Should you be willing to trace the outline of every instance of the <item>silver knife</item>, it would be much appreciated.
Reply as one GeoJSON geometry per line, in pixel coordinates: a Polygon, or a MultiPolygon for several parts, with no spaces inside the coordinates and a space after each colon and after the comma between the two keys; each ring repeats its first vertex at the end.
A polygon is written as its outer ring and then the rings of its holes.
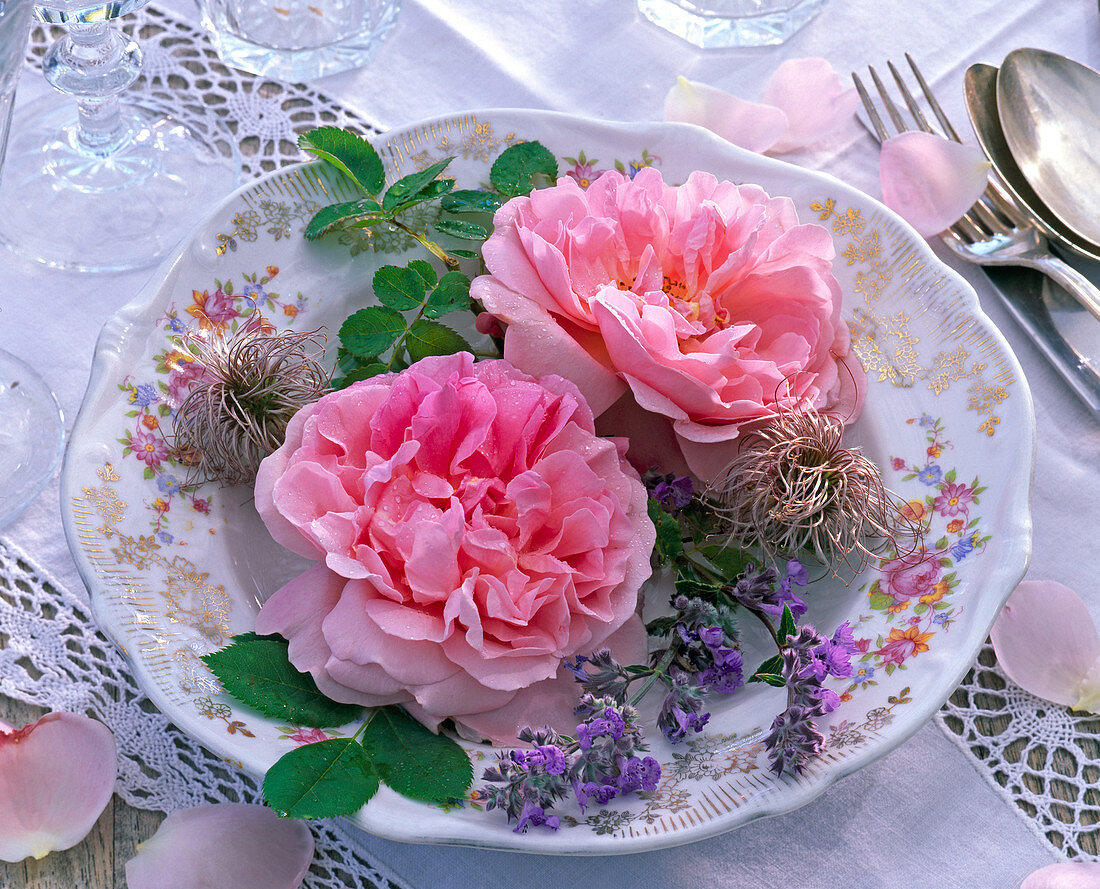
{"type": "Polygon", "coordinates": [[[1073,298],[1061,287],[1040,272],[1020,267],[983,267],[985,273],[1008,310],[1098,420],[1100,420],[1100,324],[1073,298]]]}

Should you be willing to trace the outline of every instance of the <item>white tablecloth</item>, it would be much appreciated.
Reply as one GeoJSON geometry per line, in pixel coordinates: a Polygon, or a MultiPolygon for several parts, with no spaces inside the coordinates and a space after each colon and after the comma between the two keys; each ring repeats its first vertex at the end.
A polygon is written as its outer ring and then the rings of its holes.
{"type": "MultiPolygon", "coordinates": [[[[783,47],[701,52],[645,22],[629,0],[537,0],[405,0],[398,25],[368,67],[314,84],[385,127],[464,109],[519,106],[551,109],[620,120],[660,119],[664,95],[679,73],[755,99],[775,67],[786,58],[823,56],[842,73],[913,53],[952,119],[964,124],[961,78],[967,65],[979,61],[997,64],[1010,49],[1023,45],[1052,49],[1100,68],[1100,17],[1094,0],[972,0],[831,0],[821,15],[783,47]]],[[[547,859],[366,840],[368,848],[418,889],[464,885],[512,887],[597,886],[616,887],[906,887],[930,885],[1011,889],[1030,871],[1052,861],[1052,852],[939,728],[930,724],[894,753],[847,779],[805,808],[692,846],[618,859],[547,859]]],[[[1032,387],[1037,413],[1038,452],[1033,500],[1034,550],[1029,577],[1060,580],[1077,590],[1100,619],[1100,591],[1092,563],[1100,520],[1100,428],[999,305],[980,272],[951,261],[976,287],[985,310],[1006,335],[1032,387]]],[[[71,420],[79,407],[100,326],[140,288],[149,271],[103,277],[49,271],[0,252],[0,346],[22,356],[42,372],[71,420]]],[[[62,534],[56,480],[21,518],[2,532],[75,592],[83,590],[62,534]]],[[[877,148],[855,124],[828,144],[788,159],[834,174],[878,197],[877,148]]],[[[45,85],[29,75],[21,88],[20,103],[45,93],[45,85]]],[[[168,7],[195,19],[195,9],[177,0],[168,7]]]]}

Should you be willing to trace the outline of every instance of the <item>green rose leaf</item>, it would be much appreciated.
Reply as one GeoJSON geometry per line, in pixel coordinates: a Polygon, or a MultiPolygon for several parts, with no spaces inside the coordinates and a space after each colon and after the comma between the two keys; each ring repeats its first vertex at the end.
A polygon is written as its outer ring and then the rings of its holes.
{"type": "Polygon", "coordinates": [[[380,781],[369,756],[359,742],[351,738],[337,738],[299,747],[287,753],[268,769],[263,784],[264,797],[270,807],[281,817],[308,818],[327,818],[351,814],[357,811],[377,792],[380,781]]]}
{"type": "Polygon", "coordinates": [[[312,677],[295,669],[289,660],[287,641],[277,637],[263,637],[250,633],[233,637],[232,645],[202,657],[230,695],[267,716],[300,725],[319,727],[343,725],[355,719],[363,711],[361,706],[338,703],[330,700],[319,691],[312,677]]]}
{"type": "Polygon", "coordinates": [[[404,344],[413,361],[429,356],[447,355],[471,350],[469,343],[459,334],[439,322],[420,318],[410,328],[404,344]]]}
{"type": "Polygon", "coordinates": [[[742,550],[722,545],[711,544],[700,548],[701,553],[717,568],[725,579],[733,581],[743,574],[751,561],[751,557],[742,550]]]}
{"type": "Polygon", "coordinates": [[[482,226],[477,224],[459,220],[441,220],[434,225],[435,229],[440,233],[465,240],[481,241],[487,238],[489,232],[482,226]]]}
{"type": "MultiPolygon", "coordinates": [[[[464,249],[451,249],[447,251],[453,256],[470,259],[479,259],[481,255],[478,252],[464,249]]],[[[977,502],[976,497],[974,502],[977,502]]]]}
{"type": "Polygon", "coordinates": [[[413,206],[433,200],[450,192],[454,188],[455,180],[451,179],[438,179],[431,182],[415,194],[393,207],[392,213],[396,214],[413,206]]]}
{"type": "Polygon", "coordinates": [[[369,194],[377,194],[383,187],[385,180],[385,171],[380,157],[370,142],[342,128],[326,126],[299,135],[298,144],[302,150],[312,153],[341,170],[369,194]]]}
{"type": "Polygon", "coordinates": [[[444,197],[441,203],[443,209],[452,213],[493,213],[503,204],[500,196],[487,191],[475,190],[456,190],[444,197]]]}
{"type": "Polygon", "coordinates": [[[375,294],[381,304],[396,310],[408,310],[420,306],[425,296],[425,281],[420,271],[414,268],[384,265],[375,272],[372,282],[375,294]]]}
{"type": "Polygon", "coordinates": [[[383,781],[394,790],[412,799],[440,803],[463,798],[473,779],[473,769],[468,755],[453,739],[441,734],[434,734],[400,708],[389,706],[376,710],[362,736],[362,743],[383,781]]]}
{"type": "Polygon", "coordinates": [[[538,142],[522,142],[511,146],[502,153],[493,164],[490,173],[490,180],[494,188],[503,195],[509,198],[529,193],[533,187],[532,177],[539,173],[554,181],[557,176],[557,162],[553,154],[538,142]]]}
{"type": "Polygon", "coordinates": [[[438,281],[438,277],[435,268],[426,260],[415,259],[408,262],[408,267],[416,271],[424,281],[426,287],[434,287],[438,281]]]}
{"type": "Polygon", "coordinates": [[[397,310],[383,306],[371,306],[358,311],[346,319],[339,330],[339,336],[342,346],[350,353],[361,358],[372,358],[378,355],[391,345],[406,329],[406,320],[397,310]]]}
{"type": "MultiPolygon", "coordinates": [[[[396,182],[388,189],[382,199],[382,207],[387,210],[393,210],[400,205],[416,198],[427,189],[436,190],[441,186],[432,186],[433,181],[449,164],[454,158],[450,157],[431,165],[423,170],[407,175],[396,182]]],[[[450,183],[446,189],[453,187],[453,180],[444,180],[450,183]]]]}
{"type": "Polygon", "coordinates": [[[763,682],[774,687],[782,687],[786,685],[783,675],[762,673],[757,672],[749,681],[756,681],[763,682]]]}
{"type": "Polygon", "coordinates": [[[304,233],[307,240],[313,240],[334,230],[356,224],[363,226],[386,220],[389,214],[382,214],[377,202],[372,199],[363,199],[354,201],[335,204],[324,207],[313,216],[306,227],[304,233]]]}
{"type": "Polygon", "coordinates": [[[679,521],[665,511],[657,501],[651,498],[647,500],[648,515],[656,528],[656,539],[654,551],[660,564],[668,564],[683,552],[683,536],[679,521]]]}
{"type": "Polygon", "coordinates": [[[470,308],[470,299],[469,292],[471,281],[465,274],[455,271],[446,272],[430,295],[425,305],[424,315],[429,318],[437,318],[452,311],[470,308]]]}
{"type": "Polygon", "coordinates": [[[371,378],[390,371],[386,365],[376,361],[371,362],[355,367],[342,376],[333,378],[330,383],[333,390],[339,390],[345,388],[353,383],[371,378]]]}
{"type": "Polygon", "coordinates": [[[692,598],[698,598],[716,605],[722,586],[713,584],[687,577],[678,577],[675,582],[676,593],[692,598]]]}

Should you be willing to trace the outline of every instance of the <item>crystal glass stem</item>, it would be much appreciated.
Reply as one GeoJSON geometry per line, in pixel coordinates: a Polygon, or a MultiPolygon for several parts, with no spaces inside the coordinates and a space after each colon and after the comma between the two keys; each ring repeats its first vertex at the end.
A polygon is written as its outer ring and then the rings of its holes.
{"type": "Polygon", "coordinates": [[[137,43],[111,28],[107,22],[75,23],[68,24],[68,32],[53,44],[44,59],[43,66],[46,80],[58,90],[77,98],[78,114],[77,140],[83,150],[100,157],[107,156],[129,142],[131,133],[120,111],[119,94],[130,88],[139,77],[141,68],[141,54],[137,43]]]}

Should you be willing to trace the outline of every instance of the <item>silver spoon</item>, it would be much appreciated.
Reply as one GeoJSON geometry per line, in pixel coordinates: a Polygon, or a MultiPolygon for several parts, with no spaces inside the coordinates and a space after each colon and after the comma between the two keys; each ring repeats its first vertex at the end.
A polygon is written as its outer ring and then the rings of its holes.
{"type": "Polygon", "coordinates": [[[1059,219],[1035,192],[1019,168],[1008,146],[997,109],[997,91],[998,69],[992,65],[974,64],[967,69],[964,80],[965,98],[972,126],[983,150],[1007,189],[1017,200],[1019,208],[1042,234],[1086,258],[1100,261],[1100,246],[1083,238],[1059,219]]]}
{"type": "Polygon", "coordinates": [[[1024,177],[1051,212],[1083,240],[1100,245],[1100,144],[1097,137],[1100,132],[1100,74],[1084,65],[1048,51],[1026,48],[1013,51],[1006,57],[996,78],[997,107],[1007,144],[1024,177]]]}

